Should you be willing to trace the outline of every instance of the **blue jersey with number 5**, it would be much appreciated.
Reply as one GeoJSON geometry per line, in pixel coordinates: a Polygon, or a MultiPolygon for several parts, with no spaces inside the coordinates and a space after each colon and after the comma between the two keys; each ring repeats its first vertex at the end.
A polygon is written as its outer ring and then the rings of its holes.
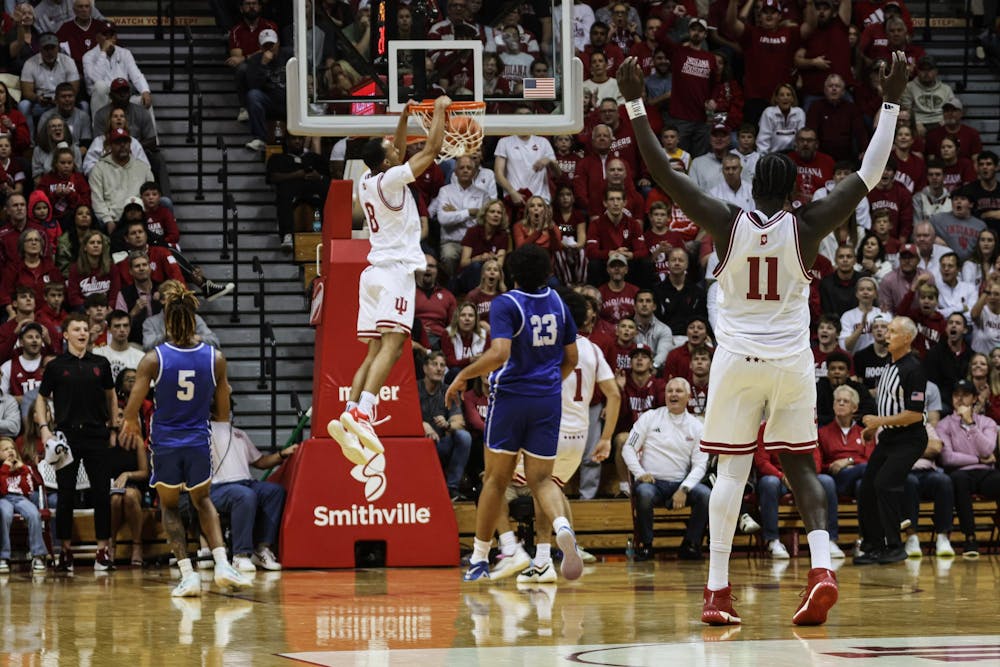
{"type": "Polygon", "coordinates": [[[490,375],[490,384],[495,396],[548,396],[561,394],[561,365],[565,346],[575,342],[577,329],[562,300],[554,291],[547,287],[536,293],[528,293],[515,289],[499,296],[492,302],[490,311],[491,339],[505,338],[511,340],[511,353],[506,363],[490,375]]]}
{"type": "Polygon", "coordinates": [[[159,362],[159,373],[156,379],[155,392],[155,407],[151,424],[150,442],[155,447],[183,447],[208,445],[210,436],[210,408],[215,392],[215,348],[202,342],[191,348],[180,348],[167,343],[163,343],[154,348],[159,362]]]}

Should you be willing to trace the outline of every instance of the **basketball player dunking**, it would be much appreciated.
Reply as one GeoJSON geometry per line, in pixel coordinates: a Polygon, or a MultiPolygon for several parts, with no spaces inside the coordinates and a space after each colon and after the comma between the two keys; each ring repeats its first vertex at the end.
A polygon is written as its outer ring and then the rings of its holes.
{"type": "Polygon", "coordinates": [[[421,225],[415,200],[408,187],[432,164],[442,146],[445,126],[446,110],[451,101],[446,95],[435,99],[434,113],[424,147],[404,163],[407,140],[408,106],[401,114],[393,140],[373,137],[363,148],[362,159],[370,171],[361,178],[358,187],[358,199],[369,228],[371,250],[367,258],[369,265],[360,276],[357,336],[368,344],[367,355],[353,377],[350,395],[345,410],[340,417],[329,422],[328,433],[339,443],[346,458],[358,465],[365,465],[374,453],[385,451],[374,429],[373,419],[379,392],[400,355],[413,323],[416,290],[414,272],[426,268],[425,257],[420,246],[421,225]]]}
{"type": "Polygon", "coordinates": [[[177,281],[165,281],[161,288],[165,319],[166,341],[147,353],[138,365],[135,384],[126,407],[120,435],[127,447],[144,446],[138,420],[140,408],[150,389],[151,381],[156,380],[155,404],[150,435],[152,472],[151,486],[156,489],[160,500],[163,524],[183,578],[171,592],[174,597],[201,596],[201,579],[187,555],[187,534],[178,510],[180,492],[187,490],[211,549],[215,564],[214,580],[219,587],[238,588],[250,587],[250,582],[229,563],[218,515],[209,495],[212,471],[211,451],[210,408],[214,400],[216,421],[229,421],[230,387],[227,379],[225,359],[217,349],[195,339],[197,301],[193,294],[177,281]]]}
{"type": "Polygon", "coordinates": [[[757,210],[750,213],[703,194],[691,180],[674,170],[650,126],[642,103],[643,76],[635,58],[627,58],[616,75],[643,159],[659,185],[697,225],[713,236],[721,261],[714,273],[721,287],[717,339],[701,449],[719,456],[717,481],[710,500],[710,565],[701,621],[714,625],[739,624],[741,619],[733,607],[727,567],[744,488],[750,471],[759,423],[767,415],[764,442],[766,449],[778,451],[808,533],[811,562],[807,588],[791,621],[799,625],[822,624],[838,596],[836,577],[831,568],[824,493],[815,472],[812,451],[817,444],[815,380],[809,342],[809,268],[815,260],[821,240],[843,223],[880,179],[893,142],[899,100],[908,80],[904,53],[895,52],[888,77],[883,66],[881,77],[884,99],[878,124],[859,171],[843,180],[827,198],[804,205],[794,215],[786,210],[796,184],[797,166],[784,154],[767,154],[758,161],[753,180],[753,195],[757,210]]]}

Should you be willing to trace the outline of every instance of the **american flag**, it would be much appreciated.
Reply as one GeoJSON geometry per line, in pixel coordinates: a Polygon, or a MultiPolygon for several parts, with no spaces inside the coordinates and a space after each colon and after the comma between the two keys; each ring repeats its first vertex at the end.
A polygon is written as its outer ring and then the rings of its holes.
{"type": "Polygon", "coordinates": [[[526,99],[555,99],[555,78],[536,78],[538,79],[525,78],[523,81],[523,97],[526,99]]]}

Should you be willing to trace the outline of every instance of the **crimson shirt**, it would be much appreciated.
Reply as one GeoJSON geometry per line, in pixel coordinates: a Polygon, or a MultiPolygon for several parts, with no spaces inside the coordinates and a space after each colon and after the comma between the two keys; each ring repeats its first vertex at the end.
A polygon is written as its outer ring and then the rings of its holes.
{"type": "Polygon", "coordinates": [[[822,458],[824,472],[828,472],[830,464],[839,459],[846,458],[853,458],[856,464],[866,463],[869,458],[874,447],[874,442],[864,442],[861,436],[863,429],[858,423],[853,423],[845,436],[839,424],[835,420],[818,429],[818,443],[822,458]]]}
{"type": "Polygon", "coordinates": [[[633,252],[636,259],[646,257],[648,252],[640,222],[624,213],[618,223],[612,222],[606,212],[590,221],[587,232],[586,255],[588,259],[601,259],[606,260],[612,250],[623,247],[633,252]]]}
{"type": "Polygon", "coordinates": [[[906,160],[901,159],[894,151],[893,156],[895,160],[897,169],[895,176],[895,180],[905,186],[911,195],[920,191],[927,185],[926,178],[926,164],[922,157],[912,152],[906,160]]]}
{"type": "MultiPolygon", "coordinates": [[[[158,285],[168,279],[178,280],[182,283],[186,283],[179,267],[171,252],[166,248],[159,246],[149,246],[145,249],[149,257],[151,273],[151,280],[158,285]]],[[[133,284],[133,279],[129,272],[128,257],[114,264],[113,273],[117,273],[118,283],[120,287],[133,284]]]]}
{"type": "Polygon", "coordinates": [[[647,411],[664,405],[664,391],[665,383],[662,379],[651,375],[642,386],[637,385],[630,372],[626,377],[619,414],[618,431],[628,431],[640,416],[647,411]]]}
{"type": "Polygon", "coordinates": [[[418,287],[416,291],[415,316],[420,319],[428,333],[442,338],[446,335],[446,328],[450,323],[457,305],[455,297],[447,290],[441,287],[435,287],[429,294],[424,290],[418,287]]]}
{"type": "Polygon", "coordinates": [[[746,25],[740,41],[743,48],[745,62],[753,64],[745,69],[744,86],[746,99],[761,99],[770,100],[775,90],[780,84],[792,82],[792,68],[795,52],[799,49],[800,36],[799,27],[782,26],[772,31],[766,31],[756,26],[746,25]]]}
{"type": "Polygon", "coordinates": [[[147,229],[161,236],[168,245],[175,246],[179,241],[179,230],[174,216],[172,212],[161,204],[154,208],[145,211],[147,229]]]}
{"type": "Polygon", "coordinates": [[[623,370],[628,372],[631,368],[631,352],[636,348],[636,343],[634,340],[630,343],[626,345],[621,345],[617,339],[613,339],[609,346],[603,349],[607,362],[613,371],[623,370]]]}
{"type": "Polygon", "coordinates": [[[229,32],[229,50],[237,49],[241,49],[243,57],[248,57],[256,53],[260,50],[259,38],[260,33],[267,28],[279,32],[278,26],[273,22],[263,18],[258,18],[257,24],[254,29],[242,19],[231,28],[229,32]]]}
{"type": "Polygon", "coordinates": [[[598,287],[602,297],[603,306],[600,316],[604,319],[616,324],[621,320],[626,318],[633,319],[635,314],[635,298],[640,288],[636,286],[626,282],[621,291],[617,292],[611,289],[609,282],[598,287]]]}
{"type": "Polygon", "coordinates": [[[830,62],[830,68],[826,70],[815,68],[804,69],[800,71],[803,93],[808,95],[823,96],[826,77],[833,73],[839,74],[850,87],[853,83],[853,74],[851,66],[851,52],[848,39],[848,26],[844,24],[839,15],[834,13],[829,22],[824,26],[818,26],[802,45],[805,49],[805,58],[810,59],[824,55],[830,62]]]}
{"type": "Polygon", "coordinates": [[[956,133],[950,132],[943,124],[928,131],[925,138],[925,154],[929,156],[938,156],[940,152],[940,143],[946,136],[957,140],[959,158],[967,158],[971,160],[972,156],[982,151],[980,132],[962,123],[956,133]]]}
{"type": "Polygon", "coordinates": [[[787,156],[796,164],[798,173],[796,181],[799,201],[804,204],[809,203],[817,189],[825,186],[827,182],[832,180],[834,175],[834,161],[832,157],[817,151],[811,161],[806,161],[794,151],[787,156]]]}
{"type": "Polygon", "coordinates": [[[878,187],[869,192],[867,196],[872,213],[881,208],[889,209],[892,225],[892,235],[897,238],[910,238],[913,228],[913,219],[912,196],[904,185],[898,182],[894,181],[889,189],[885,190],[878,187]]]}

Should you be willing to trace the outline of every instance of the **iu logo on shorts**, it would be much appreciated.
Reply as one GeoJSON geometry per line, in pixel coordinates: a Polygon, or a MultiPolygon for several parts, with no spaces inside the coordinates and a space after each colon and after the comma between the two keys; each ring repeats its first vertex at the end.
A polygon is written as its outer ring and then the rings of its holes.
{"type": "Polygon", "coordinates": [[[400,315],[404,315],[406,312],[408,306],[408,302],[406,298],[402,297],[397,297],[395,300],[395,308],[400,315]]]}

